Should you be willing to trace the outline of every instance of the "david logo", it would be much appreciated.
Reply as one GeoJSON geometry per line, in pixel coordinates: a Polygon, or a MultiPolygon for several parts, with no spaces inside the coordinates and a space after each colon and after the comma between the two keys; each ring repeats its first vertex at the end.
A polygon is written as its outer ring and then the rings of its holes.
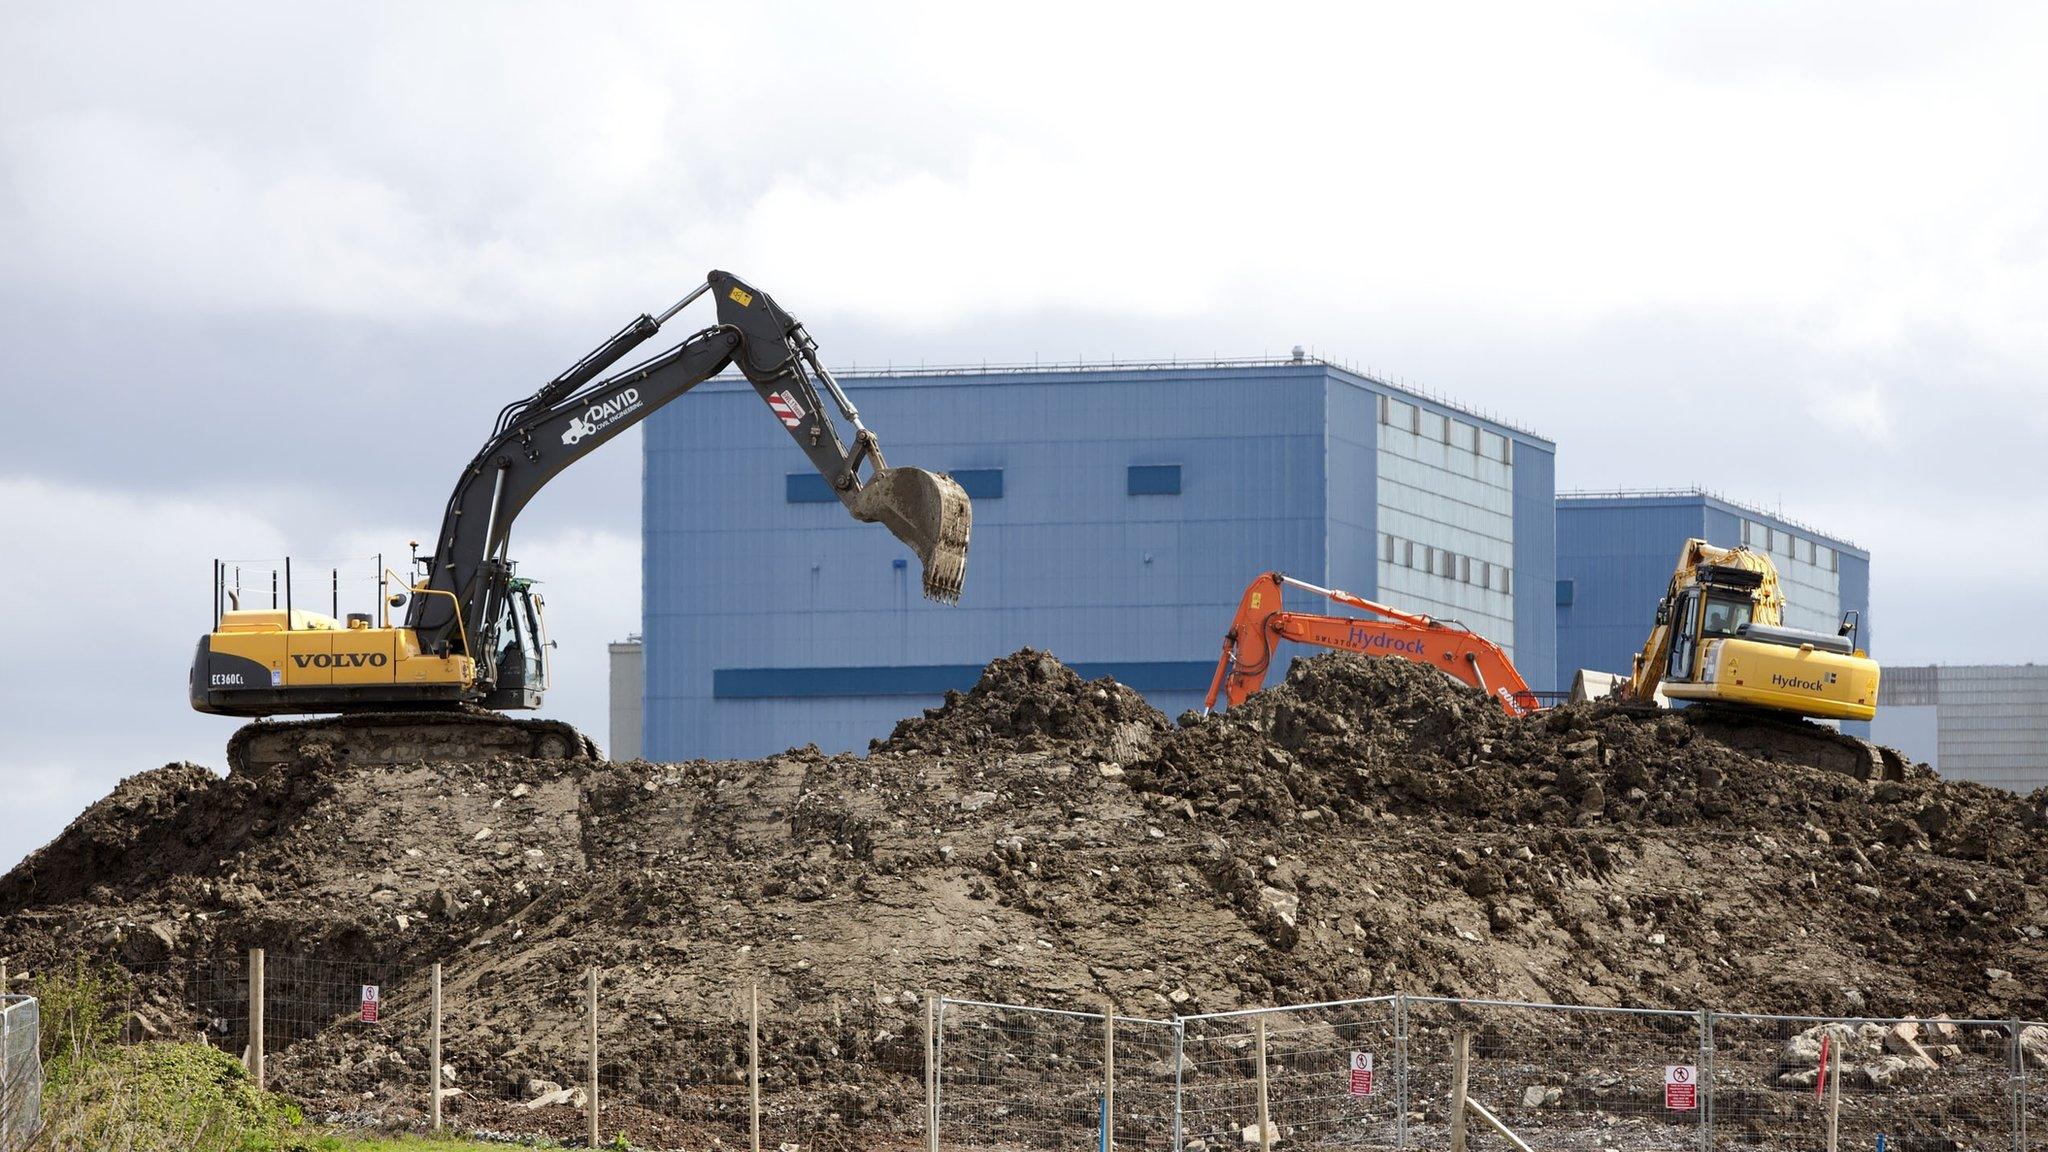
{"type": "Polygon", "coordinates": [[[640,406],[640,398],[636,388],[627,388],[610,398],[594,404],[581,416],[572,416],[570,426],[561,437],[564,445],[574,445],[582,439],[595,433],[622,415],[640,406]]]}

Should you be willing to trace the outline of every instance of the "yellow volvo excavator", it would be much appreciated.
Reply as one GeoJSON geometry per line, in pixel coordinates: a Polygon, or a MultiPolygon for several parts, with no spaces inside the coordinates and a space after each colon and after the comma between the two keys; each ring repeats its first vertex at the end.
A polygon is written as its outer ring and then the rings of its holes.
{"type": "Polygon", "coordinates": [[[459,476],[430,553],[416,558],[415,583],[380,607],[375,624],[366,613],[339,620],[292,606],[288,562],[283,604],[244,610],[216,564],[213,630],[199,641],[190,676],[190,703],[201,712],[253,717],[334,712],[340,719],[246,726],[230,743],[230,764],[241,769],[301,757],[316,743],[335,755],[372,762],[503,754],[554,757],[591,755],[590,743],[564,723],[508,720],[493,710],[539,708],[548,675],[541,599],[507,554],[511,528],[518,514],[550,479],[683,393],[735,365],[856,519],[882,523],[921,557],[925,595],[946,603],[961,594],[972,511],[966,494],[948,475],[886,465],[877,440],[816,354],[816,346],[800,324],[766,294],[725,272],[712,271],[705,282],[657,317],[643,314],[533,395],[503,408],[484,446],[459,476]],[[667,350],[607,378],[604,373],[694,300],[708,293],[715,299],[718,322],[667,350]],[[849,449],[818,391],[820,384],[852,431],[849,449]],[[391,624],[387,608],[406,607],[403,623],[391,624]]]}
{"type": "Polygon", "coordinates": [[[1723,743],[1762,757],[1832,769],[1865,779],[1902,779],[1907,766],[1901,754],[1805,720],[1868,720],[1875,715],[1881,669],[1856,643],[1860,622],[1856,612],[1846,613],[1836,634],[1818,633],[1783,626],[1784,601],[1775,565],[1768,555],[1743,548],[1718,548],[1701,539],[1687,540],[1656,615],[1654,628],[1618,696],[1648,703],[1662,697],[1686,703],[1687,722],[1723,743]]]}

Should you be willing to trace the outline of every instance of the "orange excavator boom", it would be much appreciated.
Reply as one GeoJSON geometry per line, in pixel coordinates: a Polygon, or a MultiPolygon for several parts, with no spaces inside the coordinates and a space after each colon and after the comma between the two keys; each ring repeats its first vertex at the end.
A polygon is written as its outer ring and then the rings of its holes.
{"type": "Polygon", "coordinates": [[[1234,707],[1262,688],[1275,650],[1282,639],[1337,650],[1405,659],[1435,667],[1455,680],[1482,689],[1512,715],[1523,716],[1542,707],[1505,653],[1496,645],[1459,624],[1407,612],[1338,590],[1320,587],[1273,571],[1258,576],[1247,588],[1226,638],[1204,707],[1212,710],[1220,696],[1234,707]],[[1377,616],[1366,618],[1289,612],[1282,608],[1282,593],[1289,586],[1377,616]]]}

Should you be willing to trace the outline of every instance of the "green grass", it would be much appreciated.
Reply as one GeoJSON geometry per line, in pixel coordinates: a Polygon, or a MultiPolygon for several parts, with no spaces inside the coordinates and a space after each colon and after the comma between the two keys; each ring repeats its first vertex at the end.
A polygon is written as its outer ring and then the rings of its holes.
{"type": "Polygon", "coordinates": [[[508,1152],[508,1145],[482,1143],[450,1138],[331,1133],[311,1138],[299,1146],[306,1152],[508,1152]]]}

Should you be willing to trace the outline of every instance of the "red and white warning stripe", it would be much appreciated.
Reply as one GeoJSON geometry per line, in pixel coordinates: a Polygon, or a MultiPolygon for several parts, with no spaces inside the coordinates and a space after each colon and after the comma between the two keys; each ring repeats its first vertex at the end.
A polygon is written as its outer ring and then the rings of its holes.
{"type": "Polygon", "coordinates": [[[788,390],[768,394],[767,402],[786,427],[797,428],[805,414],[805,409],[788,390]]]}

